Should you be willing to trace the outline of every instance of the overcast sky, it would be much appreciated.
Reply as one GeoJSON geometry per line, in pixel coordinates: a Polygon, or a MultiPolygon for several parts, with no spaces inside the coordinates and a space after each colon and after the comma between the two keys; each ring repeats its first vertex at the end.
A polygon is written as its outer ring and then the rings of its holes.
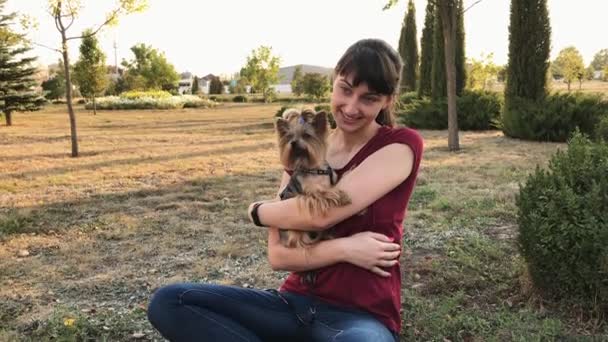
{"type": "MultiPolygon", "coordinates": [[[[129,48],[138,43],[148,44],[162,51],[180,72],[190,71],[198,75],[238,72],[252,50],[260,45],[271,45],[274,53],[282,58],[281,65],[308,64],[333,67],[346,48],[359,39],[371,37],[383,39],[396,47],[407,1],[402,0],[391,10],[381,11],[387,0],[217,0],[213,1],[177,0],[149,0],[150,6],[146,12],[125,17],[118,27],[104,30],[99,37],[102,47],[108,58],[108,64],[114,64],[113,42],[116,40],[118,60],[133,58],[129,48]]],[[[598,50],[608,47],[608,24],[605,17],[608,12],[608,0],[549,0],[549,10],[552,23],[552,59],[562,48],[573,45],[582,53],[586,66],[598,50]]],[[[465,13],[466,47],[467,57],[479,58],[482,53],[494,53],[496,63],[503,64],[507,61],[508,46],[509,0],[484,0],[465,13]]],[[[8,0],[8,9],[28,14],[37,19],[40,28],[29,36],[38,43],[59,47],[60,37],[54,26],[52,19],[45,11],[48,0],[8,0]]],[[[74,35],[103,21],[104,15],[116,0],[82,0],[84,9],[69,33],[74,35]]],[[[42,48],[36,48],[35,52],[43,64],[55,63],[59,57],[58,53],[42,48]]],[[[422,30],[426,0],[415,0],[419,38],[422,30]]],[[[77,58],[79,42],[70,45],[72,59],[77,58]]],[[[465,8],[472,4],[475,0],[465,0],[465,8]]]]}

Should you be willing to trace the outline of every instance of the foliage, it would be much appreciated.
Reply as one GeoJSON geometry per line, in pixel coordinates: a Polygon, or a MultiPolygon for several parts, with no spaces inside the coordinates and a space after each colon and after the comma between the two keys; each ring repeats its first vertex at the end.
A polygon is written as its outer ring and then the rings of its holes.
{"type": "Polygon", "coordinates": [[[535,286],[552,294],[590,304],[608,305],[608,284],[606,280],[608,273],[608,225],[608,177],[606,177],[606,165],[608,165],[608,144],[593,143],[581,134],[577,132],[569,142],[567,152],[559,151],[552,157],[548,170],[537,168],[521,188],[517,198],[520,250],[525,258],[535,286]]]}
{"type": "MultiPolygon", "coordinates": [[[[181,95],[179,96],[168,96],[148,97],[144,96],[140,97],[123,97],[111,96],[99,98],[97,101],[97,108],[103,110],[123,110],[146,109],[171,109],[194,108],[209,108],[215,106],[215,102],[210,100],[206,100],[194,95],[181,95]]],[[[84,107],[87,109],[91,109],[93,105],[89,103],[84,107]]]]}
{"type": "Polygon", "coordinates": [[[216,76],[211,79],[209,87],[209,94],[222,94],[223,92],[223,85],[219,78],[219,77],[216,76]]]}
{"type": "Polygon", "coordinates": [[[234,102],[241,103],[248,102],[248,100],[246,96],[242,95],[237,95],[233,97],[232,101],[234,102]]]}
{"type": "Polygon", "coordinates": [[[301,82],[303,91],[306,94],[316,99],[320,99],[329,91],[330,87],[329,78],[325,75],[318,73],[306,73],[303,77],[301,82]]]}
{"type": "Polygon", "coordinates": [[[420,72],[420,78],[418,90],[418,94],[420,97],[425,96],[430,96],[431,94],[433,55],[434,22],[434,3],[431,1],[427,1],[424,27],[422,32],[421,43],[420,72]]]}
{"type": "Polygon", "coordinates": [[[16,15],[15,13],[8,14],[4,14],[5,0],[0,0],[0,111],[4,113],[7,127],[12,125],[12,112],[17,111],[31,111],[38,110],[45,101],[34,89],[35,83],[34,76],[37,69],[31,64],[37,59],[32,57],[24,57],[31,49],[26,43],[23,37],[11,31],[10,27],[16,15]]]}
{"type": "Polygon", "coordinates": [[[595,132],[595,136],[598,140],[602,140],[606,143],[608,143],[608,115],[604,115],[600,120],[600,121],[597,126],[595,132]]]}
{"type": "Polygon", "coordinates": [[[294,71],[293,76],[291,83],[291,87],[292,93],[293,93],[297,96],[299,96],[303,94],[304,93],[303,80],[302,68],[300,65],[296,66],[294,71]]]}
{"type": "Polygon", "coordinates": [[[199,79],[196,75],[193,80],[191,91],[192,94],[196,95],[200,92],[199,83],[199,79]]]}
{"type": "Polygon", "coordinates": [[[53,76],[47,80],[42,82],[41,86],[45,93],[45,97],[50,100],[57,100],[65,95],[65,79],[62,74],[58,74],[53,76]]]}
{"type": "Polygon", "coordinates": [[[557,93],[536,101],[522,98],[514,98],[507,102],[502,117],[502,124],[503,132],[508,136],[528,140],[565,142],[577,127],[583,134],[593,135],[596,128],[601,118],[608,114],[608,101],[604,100],[601,94],[569,93],[557,93]]]}
{"type": "Polygon", "coordinates": [[[603,70],[603,69],[608,67],[608,49],[602,49],[594,55],[593,59],[590,65],[593,69],[594,70],[603,70]]]}
{"type": "Polygon", "coordinates": [[[557,74],[561,75],[568,86],[568,90],[570,90],[571,84],[574,80],[582,80],[585,75],[585,69],[582,56],[578,50],[572,46],[561,50],[558,56],[552,64],[552,68],[555,72],[557,74]]]}
{"type": "Polygon", "coordinates": [[[130,61],[123,61],[122,64],[126,69],[124,76],[129,90],[147,90],[152,89],[167,90],[171,90],[175,89],[180,77],[175,68],[166,58],[164,54],[156,49],[148,45],[141,43],[130,48],[135,57],[130,61]]]}
{"type": "Polygon", "coordinates": [[[102,94],[108,85],[107,67],[105,63],[106,57],[98,45],[97,39],[90,30],[83,31],[83,37],[80,48],[80,58],[76,63],[74,67],[74,78],[75,82],[79,87],[82,95],[89,98],[96,97],[102,94]]]}
{"type": "Polygon", "coordinates": [[[403,68],[401,78],[401,87],[402,91],[411,91],[416,89],[416,82],[419,58],[418,54],[417,31],[416,27],[415,6],[412,0],[408,1],[408,8],[406,13],[401,31],[398,50],[403,62],[403,68]]]}
{"type": "Polygon", "coordinates": [[[509,58],[507,74],[507,82],[505,92],[505,99],[507,103],[512,99],[517,98],[536,100],[543,98],[547,92],[547,75],[549,64],[551,30],[547,7],[547,0],[512,0],[509,31],[509,58]]]}
{"type": "Polygon", "coordinates": [[[246,65],[241,70],[241,76],[247,79],[256,92],[259,92],[263,94],[265,102],[271,102],[275,95],[274,90],[271,86],[278,82],[278,74],[280,62],[280,58],[272,55],[272,48],[267,46],[261,46],[251,52],[247,59],[246,65]]]}
{"type": "Polygon", "coordinates": [[[434,23],[433,48],[432,71],[431,84],[431,97],[437,100],[447,96],[446,69],[444,50],[443,27],[440,15],[439,14],[439,7],[436,5],[434,15],[435,19],[434,23]]]}
{"type": "MultiPolygon", "coordinates": [[[[501,96],[493,92],[475,91],[464,91],[462,95],[457,100],[457,109],[459,128],[463,130],[487,130],[495,128],[494,124],[499,119],[503,104],[501,96]]],[[[447,129],[448,124],[447,115],[447,103],[445,99],[437,100],[429,100],[428,98],[418,99],[410,97],[398,113],[400,120],[406,125],[415,128],[441,130],[447,129]]]]}
{"type": "Polygon", "coordinates": [[[159,90],[151,90],[147,91],[129,91],[121,93],[120,96],[121,98],[130,99],[153,98],[155,99],[168,98],[172,96],[170,92],[159,90]]]}
{"type": "Polygon", "coordinates": [[[491,53],[485,57],[482,53],[481,59],[471,58],[469,62],[469,69],[467,75],[467,88],[473,90],[485,90],[492,89],[493,84],[498,78],[499,67],[493,62],[493,54],[491,53]]]}

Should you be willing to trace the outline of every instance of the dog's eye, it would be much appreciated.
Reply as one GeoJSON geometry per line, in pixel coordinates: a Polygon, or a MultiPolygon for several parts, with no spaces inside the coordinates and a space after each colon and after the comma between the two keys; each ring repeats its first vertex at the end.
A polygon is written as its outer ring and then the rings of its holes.
{"type": "Polygon", "coordinates": [[[302,136],[304,138],[309,138],[312,136],[308,133],[303,133],[302,136]]]}

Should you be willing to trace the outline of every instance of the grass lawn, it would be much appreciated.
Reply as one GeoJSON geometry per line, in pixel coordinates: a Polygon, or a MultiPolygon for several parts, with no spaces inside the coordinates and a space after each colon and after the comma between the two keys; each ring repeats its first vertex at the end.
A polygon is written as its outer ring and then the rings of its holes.
{"type": "MultiPolygon", "coordinates": [[[[43,112],[13,115],[14,126],[0,128],[0,340],[162,340],[146,321],[145,310],[151,293],[161,285],[178,281],[200,281],[263,288],[277,287],[287,273],[273,272],[267,264],[265,231],[246,222],[245,209],[251,201],[274,196],[281,171],[275,146],[273,115],[281,105],[227,104],[214,109],[190,109],[175,111],[101,111],[95,116],[79,107],[78,121],[81,158],[70,158],[68,117],[64,106],[49,106],[43,112]]],[[[523,142],[506,138],[499,132],[461,133],[462,152],[448,153],[446,131],[422,131],[427,149],[405,226],[403,308],[403,341],[545,341],[582,338],[600,340],[608,334],[605,317],[543,300],[532,288],[515,244],[516,222],[514,198],[524,177],[564,144],[523,142]]]]}

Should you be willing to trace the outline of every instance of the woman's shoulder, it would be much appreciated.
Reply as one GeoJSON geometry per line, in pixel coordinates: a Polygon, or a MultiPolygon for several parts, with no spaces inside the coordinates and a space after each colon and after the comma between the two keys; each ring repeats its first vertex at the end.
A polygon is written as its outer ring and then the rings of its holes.
{"type": "Polygon", "coordinates": [[[388,145],[394,143],[400,143],[407,144],[412,149],[415,154],[417,154],[423,150],[424,142],[423,138],[419,132],[413,129],[406,127],[395,127],[383,126],[384,134],[382,134],[382,145],[388,145]]]}

